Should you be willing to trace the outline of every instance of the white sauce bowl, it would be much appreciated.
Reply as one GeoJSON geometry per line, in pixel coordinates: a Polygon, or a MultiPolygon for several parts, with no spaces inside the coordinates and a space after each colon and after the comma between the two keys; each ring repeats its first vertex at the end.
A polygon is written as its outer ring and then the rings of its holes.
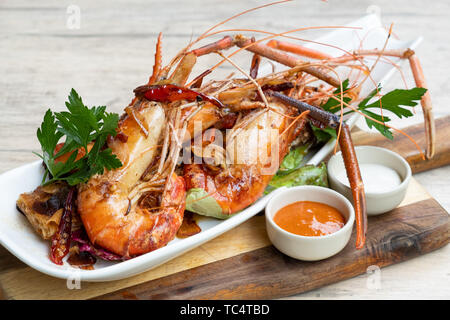
{"type": "Polygon", "coordinates": [[[296,259],[308,261],[313,261],[325,259],[334,255],[341,251],[347,244],[350,238],[355,218],[354,208],[348,199],[333,190],[327,188],[315,186],[296,186],[298,187],[284,188],[274,191],[265,209],[266,225],[268,236],[273,245],[280,251],[289,256],[296,259]],[[286,206],[297,201],[310,201],[323,203],[335,208],[342,214],[346,221],[344,226],[339,230],[333,233],[322,236],[303,236],[291,233],[283,229],[276,224],[273,219],[274,215],[281,209],[286,206]]]}
{"type": "MultiPolygon", "coordinates": [[[[356,146],[355,151],[359,164],[379,164],[395,170],[401,178],[401,183],[396,186],[386,186],[386,191],[372,192],[365,192],[366,198],[367,215],[377,215],[391,211],[399,205],[405,197],[408,185],[412,175],[410,166],[406,160],[396,153],[387,149],[373,146],[356,146]]],[[[328,173],[328,178],[331,188],[342,194],[353,202],[352,193],[350,187],[346,185],[339,179],[339,175],[345,170],[341,152],[338,152],[330,158],[327,165],[328,173]]]]}

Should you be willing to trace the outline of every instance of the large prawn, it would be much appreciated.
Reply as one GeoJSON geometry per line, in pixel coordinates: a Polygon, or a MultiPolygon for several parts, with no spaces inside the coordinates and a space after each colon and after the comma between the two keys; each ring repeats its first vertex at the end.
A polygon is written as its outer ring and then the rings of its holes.
{"type": "MultiPolygon", "coordinates": [[[[88,236],[91,242],[125,258],[136,256],[156,249],[167,244],[174,237],[182,222],[185,204],[185,184],[183,178],[177,175],[175,168],[180,150],[179,139],[184,140],[184,134],[192,130],[192,126],[188,126],[188,117],[194,121],[200,118],[204,126],[208,126],[218,121],[219,114],[215,105],[222,106],[218,100],[204,96],[206,102],[201,111],[195,113],[189,102],[203,95],[176,85],[183,85],[192,65],[192,56],[187,55],[171,77],[171,83],[157,86],[151,85],[161,77],[152,76],[148,84],[136,89],[136,96],[126,109],[119,122],[116,137],[108,140],[107,145],[123,164],[121,168],[113,170],[94,176],[86,183],[79,186],[77,199],[78,211],[88,236]],[[154,97],[149,100],[140,93],[144,91],[153,93],[154,97]],[[182,109],[174,107],[180,101],[187,102],[182,109]]],[[[156,67],[155,74],[161,73],[156,67]]],[[[160,39],[157,47],[160,48],[160,39]]]]}

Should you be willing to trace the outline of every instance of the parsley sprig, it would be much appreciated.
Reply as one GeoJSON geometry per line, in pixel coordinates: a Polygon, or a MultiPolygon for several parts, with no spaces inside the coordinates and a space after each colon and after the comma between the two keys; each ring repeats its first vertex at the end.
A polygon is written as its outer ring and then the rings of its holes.
{"type": "MultiPolygon", "coordinates": [[[[428,89],[422,88],[413,88],[408,90],[404,89],[396,89],[385,94],[374,101],[376,94],[382,89],[379,84],[378,88],[374,89],[369,95],[358,104],[357,109],[362,113],[382,123],[379,123],[369,118],[365,118],[367,124],[369,128],[374,128],[387,138],[393,141],[393,135],[390,128],[386,126],[386,123],[391,121],[392,118],[370,111],[376,109],[380,110],[381,105],[383,109],[391,112],[399,118],[405,118],[413,116],[413,113],[405,107],[413,107],[417,105],[417,101],[419,101],[428,89]]],[[[329,128],[321,129],[313,126],[313,131],[316,137],[320,141],[327,141],[332,137],[336,137],[335,132],[329,128]]],[[[332,113],[336,113],[340,112],[341,102],[331,98],[321,106],[324,110],[332,113]]],[[[346,103],[350,103],[351,98],[345,95],[345,91],[348,90],[349,84],[348,78],[342,84],[344,95],[342,99],[346,103]]],[[[337,99],[341,99],[341,91],[339,87],[332,93],[337,99]]],[[[344,115],[355,112],[354,110],[349,110],[344,113],[344,115]]]]}
{"type": "Polygon", "coordinates": [[[37,131],[37,137],[41,145],[42,154],[37,154],[44,161],[46,168],[42,184],[47,184],[62,179],[72,186],[87,181],[93,174],[103,174],[104,169],[111,170],[122,166],[121,162],[112,152],[110,148],[104,148],[108,135],[115,136],[119,118],[118,114],[106,112],[106,106],[90,107],[85,106],[81,98],[73,88],[66,103],[67,111],[53,112],[48,108],[41,126],[37,131]],[[65,136],[64,146],[55,154],[55,149],[58,143],[65,136]],[[70,154],[66,162],[55,162],[56,159],[65,154],[70,154]],[[77,156],[80,149],[85,150],[85,155],[77,160],[77,156]],[[93,141],[93,147],[89,150],[88,145],[93,141]]]}
{"type": "Polygon", "coordinates": [[[369,128],[374,127],[383,135],[393,141],[393,135],[391,129],[384,125],[392,119],[384,115],[382,116],[373,112],[367,109],[380,109],[380,105],[385,110],[391,111],[395,115],[400,118],[413,116],[413,113],[408,109],[401,106],[405,106],[414,107],[424,94],[426,93],[427,89],[418,87],[407,90],[405,89],[396,89],[387,93],[377,100],[371,103],[369,103],[379,90],[382,90],[380,85],[378,89],[374,89],[367,97],[358,104],[358,109],[364,114],[383,123],[383,125],[368,118],[365,118],[367,124],[369,128]]]}

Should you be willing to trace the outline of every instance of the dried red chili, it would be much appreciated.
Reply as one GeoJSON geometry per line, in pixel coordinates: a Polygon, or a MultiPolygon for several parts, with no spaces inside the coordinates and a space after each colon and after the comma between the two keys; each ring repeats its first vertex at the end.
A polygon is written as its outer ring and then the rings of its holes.
{"type": "Polygon", "coordinates": [[[146,98],[151,101],[164,102],[164,103],[177,101],[182,100],[186,100],[191,101],[200,100],[207,101],[221,108],[225,107],[219,100],[215,98],[190,89],[170,84],[165,85],[157,85],[151,86],[147,85],[136,88],[134,92],[137,96],[142,95],[146,98]]]}
{"type": "Polygon", "coordinates": [[[75,188],[72,188],[69,192],[66,200],[64,209],[59,225],[58,230],[52,239],[51,249],[50,253],[50,257],[51,261],[58,265],[62,265],[62,259],[68,254],[70,247],[71,237],[72,219],[74,207],[74,198],[75,188]]]}

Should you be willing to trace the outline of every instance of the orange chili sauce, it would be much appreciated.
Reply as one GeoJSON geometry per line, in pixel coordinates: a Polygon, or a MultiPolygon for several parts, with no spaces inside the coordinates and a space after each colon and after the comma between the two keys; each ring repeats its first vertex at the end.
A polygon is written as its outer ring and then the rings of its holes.
{"type": "Polygon", "coordinates": [[[280,227],[285,230],[292,233],[303,236],[320,236],[330,234],[336,232],[344,226],[345,220],[342,214],[335,208],[325,204],[317,202],[305,201],[300,201],[287,205],[276,212],[273,218],[274,222],[280,227]]]}

